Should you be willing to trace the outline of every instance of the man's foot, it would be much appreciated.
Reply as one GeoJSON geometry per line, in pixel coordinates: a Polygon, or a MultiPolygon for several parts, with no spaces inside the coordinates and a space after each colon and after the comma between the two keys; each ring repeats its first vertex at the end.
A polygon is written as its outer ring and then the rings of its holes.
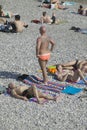
{"type": "Polygon", "coordinates": [[[38,101],[39,104],[42,104],[46,102],[46,99],[42,98],[41,97],[38,101]]]}

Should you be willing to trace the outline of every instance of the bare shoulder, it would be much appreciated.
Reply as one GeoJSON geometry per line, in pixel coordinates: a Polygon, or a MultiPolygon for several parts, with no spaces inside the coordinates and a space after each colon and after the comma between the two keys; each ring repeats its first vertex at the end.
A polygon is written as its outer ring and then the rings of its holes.
{"type": "Polygon", "coordinates": [[[40,35],[37,39],[37,42],[40,42],[41,41],[41,37],[40,35]]]}
{"type": "Polygon", "coordinates": [[[14,88],[12,91],[11,89],[11,95],[14,96],[15,96],[16,92],[14,88]]]}

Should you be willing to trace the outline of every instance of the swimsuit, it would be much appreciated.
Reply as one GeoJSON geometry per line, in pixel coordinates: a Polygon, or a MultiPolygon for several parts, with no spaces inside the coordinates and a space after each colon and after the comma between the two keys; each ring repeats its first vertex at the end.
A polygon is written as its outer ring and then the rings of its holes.
{"type": "Polygon", "coordinates": [[[11,18],[11,13],[8,11],[4,11],[4,15],[9,18],[11,18]]]}
{"type": "Polygon", "coordinates": [[[24,96],[28,98],[28,99],[34,97],[34,95],[29,93],[29,89],[25,90],[24,89],[24,93],[23,91],[22,96],[24,96]]]}
{"type": "Polygon", "coordinates": [[[52,19],[52,23],[51,21],[52,24],[55,23],[56,19],[55,15],[54,17],[53,15],[51,19],[52,19]]]}
{"type": "Polygon", "coordinates": [[[48,54],[43,54],[38,56],[40,60],[44,60],[43,61],[51,59],[50,58],[50,53],[46,53],[48,54]]]}
{"type": "Polygon", "coordinates": [[[75,71],[76,70],[78,69],[78,61],[77,59],[74,65],[72,65],[75,71]]]}

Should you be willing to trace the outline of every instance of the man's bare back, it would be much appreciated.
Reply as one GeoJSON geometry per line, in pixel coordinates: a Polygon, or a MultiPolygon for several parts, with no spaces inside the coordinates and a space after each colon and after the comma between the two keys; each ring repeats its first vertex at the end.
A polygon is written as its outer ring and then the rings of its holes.
{"type": "Polygon", "coordinates": [[[38,41],[41,41],[39,52],[39,55],[43,54],[50,53],[49,47],[50,39],[48,36],[42,36],[38,38],[38,41]]]}
{"type": "Polygon", "coordinates": [[[14,23],[16,27],[16,31],[19,32],[23,32],[24,26],[24,22],[20,21],[14,21],[14,23]]]}
{"type": "Polygon", "coordinates": [[[14,21],[10,23],[14,24],[15,27],[12,29],[16,32],[22,32],[24,28],[24,27],[28,27],[29,26],[20,20],[20,15],[16,15],[15,17],[15,21],[14,21]]]}

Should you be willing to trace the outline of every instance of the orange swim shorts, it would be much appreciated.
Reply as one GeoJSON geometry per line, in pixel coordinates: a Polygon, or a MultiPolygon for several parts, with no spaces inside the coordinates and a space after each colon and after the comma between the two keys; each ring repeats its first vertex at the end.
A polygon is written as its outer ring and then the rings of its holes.
{"type": "Polygon", "coordinates": [[[46,61],[44,60],[49,60],[50,58],[50,53],[48,53],[46,54],[40,55],[37,57],[41,60],[46,61]]]}

